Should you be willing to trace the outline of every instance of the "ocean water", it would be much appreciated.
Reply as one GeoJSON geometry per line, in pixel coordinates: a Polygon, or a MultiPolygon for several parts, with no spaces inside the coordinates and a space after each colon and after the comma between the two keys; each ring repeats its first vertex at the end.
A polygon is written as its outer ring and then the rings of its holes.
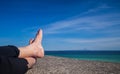
{"type": "Polygon", "coordinates": [[[84,60],[91,60],[98,61],[111,62],[115,62],[120,63],[120,51],[45,51],[46,56],[47,55],[56,56],[62,57],[75,59],[84,60]]]}

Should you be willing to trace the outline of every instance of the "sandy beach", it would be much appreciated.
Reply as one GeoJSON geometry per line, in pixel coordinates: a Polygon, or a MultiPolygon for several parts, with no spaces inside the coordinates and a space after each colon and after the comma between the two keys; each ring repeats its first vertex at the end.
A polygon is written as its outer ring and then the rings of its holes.
{"type": "Polygon", "coordinates": [[[37,62],[32,69],[31,69],[25,74],[120,74],[120,63],[115,63],[105,62],[91,61],[79,60],[64,58],[60,57],[48,56],[43,57],[45,58],[39,59],[38,58],[37,62]]]}

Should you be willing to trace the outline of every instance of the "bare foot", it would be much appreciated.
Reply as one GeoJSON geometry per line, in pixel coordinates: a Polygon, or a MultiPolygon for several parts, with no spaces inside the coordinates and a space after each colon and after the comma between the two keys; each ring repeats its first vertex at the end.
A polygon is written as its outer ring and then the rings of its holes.
{"type": "Polygon", "coordinates": [[[35,39],[31,41],[30,45],[24,47],[20,47],[18,48],[20,51],[20,53],[18,57],[20,58],[31,57],[36,57],[40,58],[44,57],[44,50],[42,46],[42,30],[39,30],[36,35],[35,39]]]}
{"type": "Polygon", "coordinates": [[[44,50],[42,46],[42,30],[39,30],[36,35],[35,39],[30,41],[31,43],[29,47],[33,48],[34,50],[34,56],[40,58],[44,57],[44,50]]]}
{"type": "MultiPolygon", "coordinates": [[[[29,65],[27,65],[29,69],[33,67],[33,66],[36,62],[37,59],[34,57],[25,57],[27,58],[23,58],[27,60],[28,64],[29,65]]],[[[32,38],[29,42],[29,44],[32,44],[33,42],[32,38]]]]}

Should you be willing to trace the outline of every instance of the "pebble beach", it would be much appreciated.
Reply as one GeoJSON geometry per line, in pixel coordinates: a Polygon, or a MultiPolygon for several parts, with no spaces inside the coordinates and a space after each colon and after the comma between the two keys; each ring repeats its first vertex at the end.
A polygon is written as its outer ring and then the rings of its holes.
{"type": "Polygon", "coordinates": [[[105,62],[93,61],[79,60],[66,58],[51,56],[44,56],[46,57],[37,59],[37,63],[34,65],[32,69],[28,70],[29,71],[25,74],[120,74],[120,63],[105,62]]]}

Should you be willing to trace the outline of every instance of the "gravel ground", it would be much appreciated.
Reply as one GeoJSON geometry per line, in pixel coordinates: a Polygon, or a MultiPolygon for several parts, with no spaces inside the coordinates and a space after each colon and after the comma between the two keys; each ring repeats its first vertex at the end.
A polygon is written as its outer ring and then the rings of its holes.
{"type": "Polygon", "coordinates": [[[104,62],[92,61],[78,60],[65,58],[50,56],[45,56],[44,58],[40,59],[37,60],[37,62],[32,69],[31,69],[25,74],[120,74],[120,63],[116,63],[104,62]]]}

